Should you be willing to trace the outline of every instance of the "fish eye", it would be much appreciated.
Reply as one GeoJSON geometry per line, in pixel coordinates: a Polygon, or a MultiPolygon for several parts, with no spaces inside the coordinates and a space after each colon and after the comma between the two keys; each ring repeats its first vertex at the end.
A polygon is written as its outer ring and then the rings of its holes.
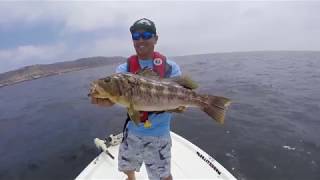
{"type": "Polygon", "coordinates": [[[108,77],[102,80],[106,83],[110,82],[111,78],[108,77]]]}

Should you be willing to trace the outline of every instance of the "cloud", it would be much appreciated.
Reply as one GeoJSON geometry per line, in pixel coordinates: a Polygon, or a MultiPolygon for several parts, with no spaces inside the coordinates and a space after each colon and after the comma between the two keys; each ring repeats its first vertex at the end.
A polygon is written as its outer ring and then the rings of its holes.
{"type": "Polygon", "coordinates": [[[112,28],[117,27],[127,23],[127,15],[125,11],[119,11],[119,5],[112,3],[94,2],[90,3],[86,2],[84,3],[70,4],[63,7],[65,11],[65,30],[73,32],[74,31],[92,31],[103,28],[101,29],[112,28]]]}
{"type": "Polygon", "coordinates": [[[63,21],[65,15],[64,11],[59,11],[59,8],[53,4],[49,3],[39,2],[1,2],[0,11],[0,22],[1,28],[14,28],[15,26],[19,26],[19,24],[27,24],[32,25],[41,23],[45,21],[63,21]]]}
{"type": "Polygon", "coordinates": [[[134,53],[134,49],[132,45],[131,46],[132,42],[130,38],[103,38],[105,39],[100,39],[94,42],[94,43],[91,49],[91,54],[94,55],[101,55],[105,56],[109,54],[117,55],[122,56],[129,56],[129,55],[134,53]]]}
{"type": "MultiPolygon", "coordinates": [[[[62,44],[54,44],[56,45],[46,46],[35,46],[29,45],[23,46],[19,46],[16,48],[4,50],[0,50],[0,63],[1,67],[0,72],[6,70],[10,70],[14,69],[18,67],[35,64],[44,64],[58,61],[60,60],[55,58],[57,58],[66,53],[65,50],[65,46],[62,44]]],[[[60,59],[61,62],[63,60],[61,59],[60,59]]]]}
{"type": "MultiPolygon", "coordinates": [[[[42,2],[29,2],[1,3],[0,10],[0,30],[4,28],[8,30],[21,28],[21,24],[28,26],[35,26],[39,27],[54,23],[55,34],[51,35],[53,42],[28,42],[28,44],[17,44],[14,48],[1,50],[0,61],[2,65],[5,59],[10,59],[16,67],[37,62],[51,62],[59,60],[99,55],[110,56],[120,55],[126,56],[134,52],[130,38],[129,29],[130,25],[139,18],[146,17],[155,21],[159,35],[157,50],[171,56],[179,55],[235,51],[268,50],[320,50],[320,2],[314,2],[195,2],[179,2],[174,2],[42,2]]],[[[22,28],[20,33],[24,33],[22,28]]]]}

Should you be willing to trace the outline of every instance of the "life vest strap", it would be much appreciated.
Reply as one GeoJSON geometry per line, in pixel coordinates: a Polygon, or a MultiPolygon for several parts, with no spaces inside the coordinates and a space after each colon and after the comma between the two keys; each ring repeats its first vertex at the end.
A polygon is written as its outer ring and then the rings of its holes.
{"type": "MultiPolygon", "coordinates": [[[[154,71],[159,74],[159,75],[161,78],[165,78],[166,76],[170,76],[172,70],[170,65],[168,63],[167,65],[166,57],[158,52],[154,52],[153,55],[153,71],[154,71]]],[[[139,60],[137,55],[133,55],[129,57],[127,61],[128,71],[134,74],[137,74],[142,68],[140,67],[139,60]]],[[[140,121],[145,123],[148,119],[149,115],[153,113],[157,113],[156,114],[164,112],[165,111],[157,112],[148,112],[140,111],[141,117],[140,121]]],[[[128,122],[127,122],[129,118],[127,118],[124,129],[125,128],[128,122]]]]}

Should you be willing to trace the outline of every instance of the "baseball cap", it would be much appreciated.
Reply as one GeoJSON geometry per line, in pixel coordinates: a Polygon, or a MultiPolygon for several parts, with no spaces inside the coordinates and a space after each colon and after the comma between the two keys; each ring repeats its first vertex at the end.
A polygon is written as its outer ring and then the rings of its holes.
{"type": "Polygon", "coordinates": [[[141,18],[143,19],[140,19],[134,22],[134,23],[130,28],[130,32],[132,33],[138,30],[143,30],[156,34],[156,28],[154,22],[146,18],[141,18]]]}

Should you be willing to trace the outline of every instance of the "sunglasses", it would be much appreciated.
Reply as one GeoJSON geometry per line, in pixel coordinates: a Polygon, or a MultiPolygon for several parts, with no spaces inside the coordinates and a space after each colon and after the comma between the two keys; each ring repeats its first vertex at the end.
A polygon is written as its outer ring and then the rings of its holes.
{"type": "Polygon", "coordinates": [[[154,35],[155,34],[150,32],[144,31],[146,32],[133,32],[132,35],[132,39],[135,40],[139,40],[141,37],[143,40],[147,40],[153,37],[154,35]]]}

